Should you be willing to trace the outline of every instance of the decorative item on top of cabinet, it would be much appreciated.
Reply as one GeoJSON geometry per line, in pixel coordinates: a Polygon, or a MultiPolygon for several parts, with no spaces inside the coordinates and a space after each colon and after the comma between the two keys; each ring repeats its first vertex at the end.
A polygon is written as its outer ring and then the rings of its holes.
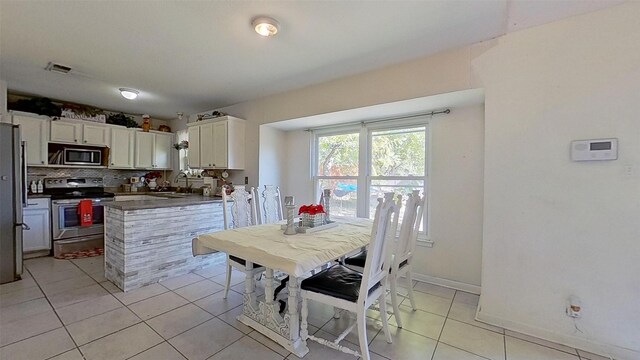
{"type": "Polygon", "coordinates": [[[205,120],[187,124],[188,128],[189,142],[189,167],[194,168],[217,169],[244,169],[245,163],[245,120],[229,116],[222,116],[209,120],[205,120]]]}
{"type": "Polygon", "coordinates": [[[149,132],[151,128],[151,120],[149,115],[148,114],[144,114],[142,117],[143,121],[142,127],[144,132],[149,132]]]}

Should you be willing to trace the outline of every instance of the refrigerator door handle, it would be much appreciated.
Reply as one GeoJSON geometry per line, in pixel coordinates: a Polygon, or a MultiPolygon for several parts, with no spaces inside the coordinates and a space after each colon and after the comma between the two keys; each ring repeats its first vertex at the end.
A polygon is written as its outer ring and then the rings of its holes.
{"type": "Polygon", "coordinates": [[[31,228],[25,223],[19,223],[15,225],[17,226],[21,226],[23,230],[31,230],[31,228]]]}
{"type": "Polygon", "coordinates": [[[23,207],[27,207],[28,197],[28,192],[29,186],[28,188],[27,171],[26,146],[27,146],[25,141],[21,141],[21,153],[20,160],[21,164],[22,180],[22,199],[23,207]]]}
{"type": "Polygon", "coordinates": [[[22,225],[16,225],[23,223],[23,207],[27,200],[25,192],[27,188],[24,186],[26,179],[26,167],[25,148],[24,143],[21,139],[21,135],[20,126],[14,127],[13,136],[14,150],[13,148],[14,177],[13,181],[14,193],[14,202],[15,236],[15,272],[18,277],[23,273],[23,265],[22,261],[23,251],[23,229],[22,225]]]}

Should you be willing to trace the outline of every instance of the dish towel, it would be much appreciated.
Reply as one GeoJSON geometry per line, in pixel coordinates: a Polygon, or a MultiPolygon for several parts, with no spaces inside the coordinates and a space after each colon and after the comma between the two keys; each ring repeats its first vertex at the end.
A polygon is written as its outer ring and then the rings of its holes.
{"type": "Polygon", "coordinates": [[[80,217],[80,226],[89,226],[93,225],[93,209],[92,200],[81,200],[78,206],[78,213],[80,217]]]}

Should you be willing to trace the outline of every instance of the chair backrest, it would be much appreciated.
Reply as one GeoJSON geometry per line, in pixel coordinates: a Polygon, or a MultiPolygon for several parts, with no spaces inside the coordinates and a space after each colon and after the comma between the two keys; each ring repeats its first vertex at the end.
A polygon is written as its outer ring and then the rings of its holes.
{"type": "Polygon", "coordinates": [[[360,291],[361,296],[358,301],[364,302],[369,291],[373,287],[377,284],[385,281],[386,276],[388,276],[391,263],[391,258],[390,245],[394,240],[398,223],[399,211],[401,204],[401,197],[397,204],[393,200],[393,193],[386,193],[384,201],[379,198],[371,234],[371,241],[369,245],[360,291]]]}
{"type": "Polygon", "coordinates": [[[402,222],[400,226],[399,236],[394,255],[394,268],[397,268],[404,261],[411,258],[414,252],[419,231],[422,220],[425,203],[425,198],[420,196],[418,190],[414,190],[412,194],[409,194],[406,203],[402,222]]]}
{"type": "Polygon", "coordinates": [[[283,211],[280,190],[278,186],[272,185],[265,185],[265,188],[262,193],[261,199],[255,203],[258,204],[262,203],[262,206],[259,206],[260,212],[260,218],[264,224],[271,224],[283,220],[283,211]]]}
{"type": "MultiPolygon", "coordinates": [[[[257,220],[255,202],[251,201],[252,197],[250,193],[246,191],[244,186],[236,186],[234,191],[228,196],[224,188],[222,192],[222,200],[224,224],[225,231],[229,228],[229,217],[231,214],[231,223],[233,228],[245,227],[257,224],[257,220]],[[230,212],[228,208],[230,200],[233,201],[230,212]]],[[[254,192],[253,187],[250,192],[254,192]]]]}
{"type": "Polygon", "coordinates": [[[255,224],[262,224],[264,223],[261,212],[260,211],[260,205],[258,193],[258,189],[253,187],[251,187],[250,192],[252,207],[255,207],[256,217],[255,215],[255,220],[256,220],[255,224]]]}

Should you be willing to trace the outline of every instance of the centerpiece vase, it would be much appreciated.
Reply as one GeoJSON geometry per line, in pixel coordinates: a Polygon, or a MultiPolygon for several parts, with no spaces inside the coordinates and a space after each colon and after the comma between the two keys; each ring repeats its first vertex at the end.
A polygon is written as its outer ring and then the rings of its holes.
{"type": "Polygon", "coordinates": [[[158,179],[154,178],[148,180],[148,186],[150,190],[155,190],[157,188],[157,184],[156,180],[158,179]]]}

